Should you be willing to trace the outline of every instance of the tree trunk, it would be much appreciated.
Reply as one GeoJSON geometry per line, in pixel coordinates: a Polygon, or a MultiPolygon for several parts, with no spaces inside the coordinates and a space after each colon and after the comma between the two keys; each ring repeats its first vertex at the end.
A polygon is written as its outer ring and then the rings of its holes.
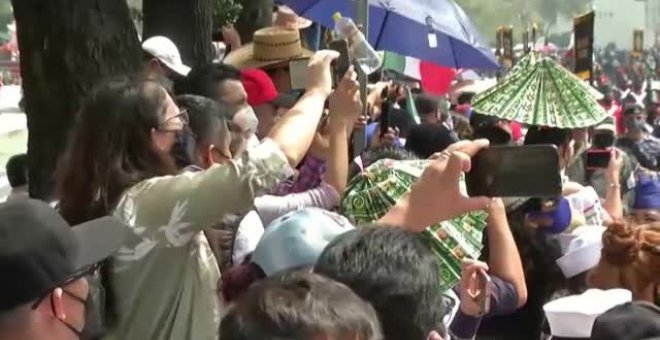
{"type": "Polygon", "coordinates": [[[272,18],[274,2],[273,0],[244,0],[242,3],[243,9],[235,26],[240,34],[242,43],[245,44],[252,41],[253,33],[257,30],[262,28],[272,26],[272,18]]]}
{"type": "Polygon", "coordinates": [[[111,0],[12,0],[17,26],[25,107],[29,130],[28,148],[30,177],[29,182],[30,196],[50,200],[53,187],[53,172],[58,158],[66,143],[68,132],[82,99],[90,88],[104,78],[120,74],[137,72],[141,66],[141,54],[138,38],[125,1],[111,0]]]}
{"type": "Polygon", "coordinates": [[[213,10],[213,0],[143,0],[143,39],[159,35],[168,37],[176,44],[181,54],[184,63],[191,67],[201,65],[209,62],[213,59],[214,51],[212,46],[213,10]]]}

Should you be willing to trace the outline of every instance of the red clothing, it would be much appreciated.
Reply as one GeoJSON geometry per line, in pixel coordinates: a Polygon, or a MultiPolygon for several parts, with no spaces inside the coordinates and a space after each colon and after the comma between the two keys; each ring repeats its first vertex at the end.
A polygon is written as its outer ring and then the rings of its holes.
{"type": "Polygon", "coordinates": [[[623,119],[623,111],[621,106],[617,103],[611,103],[610,105],[606,105],[601,103],[601,105],[608,113],[609,114],[614,117],[616,125],[617,133],[619,135],[624,134],[625,130],[623,119]]]}
{"type": "Polygon", "coordinates": [[[510,123],[512,138],[512,140],[517,142],[518,141],[523,137],[522,130],[522,126],[519,122],[511,121],[510,123]]]}

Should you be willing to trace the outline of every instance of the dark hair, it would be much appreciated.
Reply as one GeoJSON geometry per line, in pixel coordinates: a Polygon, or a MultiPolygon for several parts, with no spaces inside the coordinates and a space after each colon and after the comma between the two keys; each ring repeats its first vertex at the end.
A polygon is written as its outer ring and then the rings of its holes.
{"type": "Polygon", "coordinates": [[[56,191],[59,202],[60,212],[69,223],[73,225],[109,214],[124,191],[139,182],[154,177],[174,174],[176,170],[172,158],[155,147],[151,138],[151,131],[161,125],[165,109],[166,90],[153,81],[122,77],[104,82],[91,93],[83,104],[71,134],[68,146],[58,166],[56,178],[56,191]]]}
{"type": "Polygon", "coordinates": [[[435,330],[443,335],[445,328],[442,321],[448,310],[441,293],[441,276],[437,258],[416,233],[398,228],[378,226],[366,226],[346,233],[333,240],[325,249],[316,263],[315,272],[324,275],[347,285],[361,297],[371,303],[375,308],[383,327],[383,331],[386,339],[425,339],[430,332],[435,330]]]}
{"type": "Polygon", "coordinates": [[[454,132],[450,130],[442,124],[422,124],[414,127],[410,132],[406,142],[405,148],[414,153],[422,159],[426,159],[435,153],[442,151],[459,140],[454,132]]]}
{"type": "MultiPolygon", "coordinates": [[[[384,146],[383,146],[365,151],[361,156],[362,167],[365,168],[378,161],[383,159],[402,160],[416,160],[419,158],[414,154],[404,149],[396,147],[384,146]]],[[[351,162],[349,169],[349,179],[350,179],[359,174],[362,170],[360,166],[354,162],[351,162]]]]}
{"type": "MultiPolygon", "coordinates": [[[[533,202],[528,202],[507,212],[507,218],[516,244],[520,252],[528,294],[527,304],[509,315],[496,316],[483,322],[480,328],[480,338],[489,339],[493,338],[523,340],[540,338],[545,318],[543,306],[550,301],[554,293],[565,287],[565,280],[555,261],[562,255],[558,242],[543,232],[525,227],[525,213],[538,204],[533,202]],[[511,325],[518,325],[518,327],[511,327],[511,325]]],[[[489,249],[488,235],[484,234],[484,247],[480,260],[485,261],[496,249],[489,249]]]]}
{"type": "Polygon", "coordinates": [[[572,137],[570,129],[566,129],[547,127],[535,127],[530,127],[526,134],[524,144],[527,145],[534,145],[549,144],[554,145],[559,148],[569,143],[572,137]]]}
{"type": "Polygon", "coordinates": [[[457,101],[458,105],[470,104],[476,95],[474,92],[463,92],[458,96],[457,101]]]}
{"type": "Polygon", "coordinates": [[[189,129],[185,129],[178,137],[173,152],[177,160],[184,160],[188,157],[191,165],[195,163],[196,156],[195,152],[198,147],[206,147],[219,141],[223,141],[230,132],[226,122],[231,119],[232,109],[225,104],[217,102],[205,97],[194,95],[183,95],[176,98],[177,104],[181,108],[187,110],[190,121],[188,125],[189,129]]]}
{"type": "Polygon", "coordinates": [[[638,104],[634,103],[632,103],[624,105],[623,111],[623,115],[625,116],[634,114],[639,111],[639,112],[646,113],[646,111],[644,111],[644,108],[638,104]]]}
{"type": "Polygon", "coordinates": [[[429,96],[425,94],[421,94],[416,96],[415,101],[415,105],[419,115],[424,115],[435,114],[439,108],[439,101],[436,99],[429,96]]]}
{"type": "Polygon", "coordinates": [[[356,338],[362,340],[382,340],[379,321],[373,308],[344,285],[310,272],[297,271],[269,278],[254,285],[230,310],[220,323],[220,340],[251,340],[255,339],[268,340],[285,339],[312,340],[321,335],[332,335],[338,338],[356,338]]]}
{"type": "Polygon", "coordinates": [[[230,80],[236,80],[241,81],[241,74],[239,69],[227,64],[214,63],[210,63],[192,69],[188,75],[184,89],[186,93],[193,94],[209,98],[218,101],[219,89],[218,87],[225,81],[230,80]]]}
{"type": "Polygon", "coordinates": [[[474,129],[472,136],[473,139],[488,139],[491,146],[503,146],[512,144],[513,138],[511,134],[503,129],[496,125],[487,126],[474,129]]]}
{"type": "Polygon", "coordinates": [[[28,167],[28,158],[27,154],[18,154],[9,158],[5,166],[7,177],[11,187],[14,188],[27,185],[29,180],[28,167]]]}

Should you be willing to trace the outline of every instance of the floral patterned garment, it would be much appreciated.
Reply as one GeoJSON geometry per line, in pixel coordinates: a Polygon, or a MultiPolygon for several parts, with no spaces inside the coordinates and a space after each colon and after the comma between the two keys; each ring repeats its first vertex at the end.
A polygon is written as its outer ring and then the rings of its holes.
{"type": "Polygon", "coordinates": [[[256,195],[268,192],[278,183],[293,174],[284,155],[272,141],[266,140],[260,145],[247,151],[238,159],[229,164],[221,166],[217,165],[200,172],[188,172],[175,176],[154,178],[140,183],[125,192],[113,214],[131,227],[132,232],[114,258],[111,268],[111,289],[114,294],[119,323],[118,327],[109,330],[109,335],[104,339],[134,340],[216,340],[222,311],[216,290],[216,284],[220,276],[216,260],[202,231],[210,227],[226,214],[249,209],[256,195]]]}

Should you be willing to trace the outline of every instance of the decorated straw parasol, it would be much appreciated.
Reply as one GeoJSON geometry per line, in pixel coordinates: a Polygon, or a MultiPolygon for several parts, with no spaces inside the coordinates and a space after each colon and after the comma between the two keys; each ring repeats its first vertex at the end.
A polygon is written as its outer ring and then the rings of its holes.
{"type": "Polygon", "coordinates": [[[493,87],[479,94],[474,100],[473,109],[480,113],[531,125],[564,128],[579,128],[593,126],[598,124],[608,117],[607,112],[599,105],[598,100],[602,98],[602,94],[564,68],[552,59],[537,52],[530,53],[514,67],[507,77],[493,87]]]}
{"type": "MultiPolygon", "coordinates": [[[[430,161],[425,160],[417,161],[398,161],[386,159],[374,163],[351,181],[340,206],[341,212],[346,216],[350,216],[355,225],[374,223],[388,212],[402,196],[408,193],[410,189],[420,176],[430,161]]],[[[482,234],[486,224],[487,212],[477,211],[460,216],[454,219],[430,226],[422,234],[422,238],[429,246],[436,255],[440,269],[443,289],[450,289],[460,280],[461,264],[463,259],[476,259],[480,256],[482,248],[482,234]]]]}

